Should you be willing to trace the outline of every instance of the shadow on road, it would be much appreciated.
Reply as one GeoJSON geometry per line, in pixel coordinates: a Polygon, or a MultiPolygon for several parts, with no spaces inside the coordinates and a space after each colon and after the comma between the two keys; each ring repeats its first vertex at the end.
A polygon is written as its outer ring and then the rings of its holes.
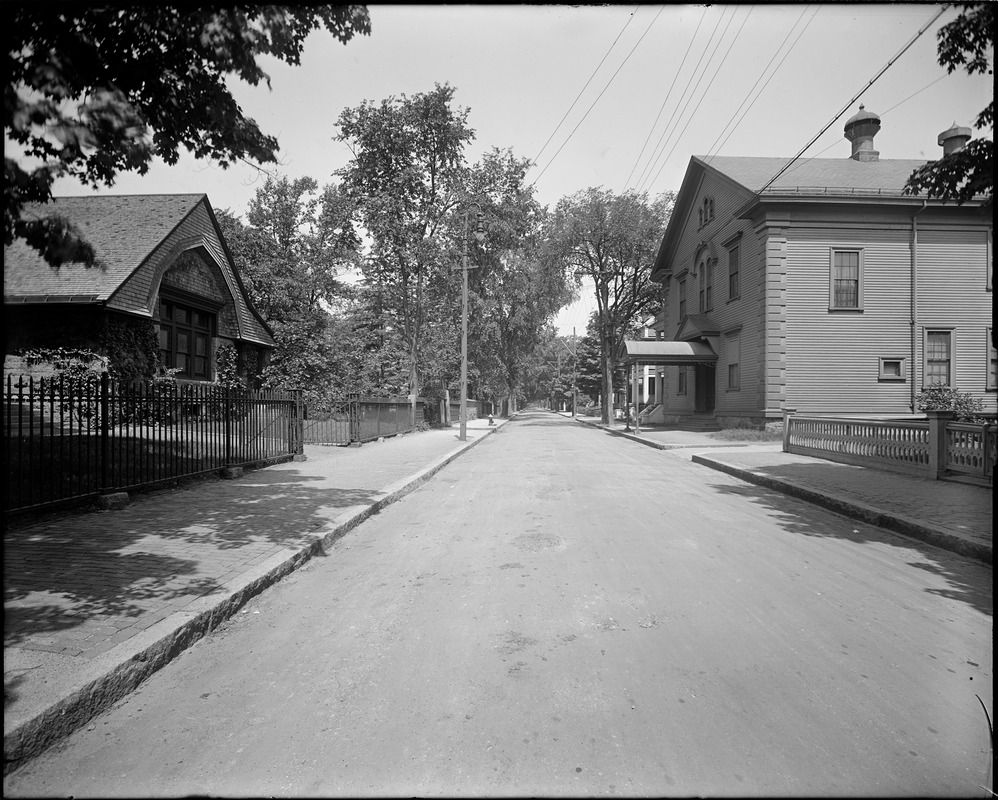
{"type": "Polygon", "coordinates": [[[916,539],[848,518],[824,509],[806,519],[797,513],[787,509],[789,505],[803,504],[818,511],[816,507],[773,490],[751,484],[743,483],[738,485],[722,484],[706,484],[721,494],[735,495],[771,510],[773,519],[789,532],[803,536],[842,539],[860,544],[871,543],[920,551],[924,560],[907,562],[911,566],[944,579],[949,586],[944,589],[926,586],[924,592],[963,602],[989,617],[993,616],[993,601],[992,570],[985,565],[963,556],[943,550],[916,539]]]}

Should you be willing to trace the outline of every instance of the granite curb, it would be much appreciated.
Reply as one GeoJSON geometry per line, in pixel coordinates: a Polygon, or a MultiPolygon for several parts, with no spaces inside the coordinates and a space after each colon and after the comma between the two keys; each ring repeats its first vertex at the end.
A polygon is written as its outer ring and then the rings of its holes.
{"type": "Polygon", "coordinates": [[[783,478],[777,478],[732,465],[703,455],[693,454],[691,460],[695,463],[729,474],[742,480],[790,495],[854,519],[915,538],[937,547],[984,562],[989,565],[993,565],[993,549],[985,545],[964,539],[941,529],[929,526],[898,514],[884,511],[831,492],[820,492],[814,489],[783,478]]]}
{"type": "Polygon", "coordinates": [[[575,421],[589,427],[602,430],[609,434],[630,440],[648,447],[665,451],[694,448],[699,450],[716,448],[721,449],[729,449],[750,446],[746,443],[730,442],[722,442],[715,444],[699,443],[695,444],[683,443],[665,443],[645,438],[638,434],[624,430],[618,430],[604,426],[601,422],[592,422],[576,417],[575,421]]]}
{"type": "Polygon", "coordinates": [[[307,534],[309,541],[300,547],[286,549],[229,582],[223,598],[199,598],[190,608],[162,620],[95,660],[77,687],[42,711],[4,734],[4,776],[8,774],[86,724],[97,715],[132,692],[145,680],[235,614],[249,600],[293,572],[371,516],[420,487],[444,467],[507,425],[514,416],[482,431],[482,435],[464,443],[417,472],[383,488],[372,502],[348,507],[322,530],[307,534]]]}

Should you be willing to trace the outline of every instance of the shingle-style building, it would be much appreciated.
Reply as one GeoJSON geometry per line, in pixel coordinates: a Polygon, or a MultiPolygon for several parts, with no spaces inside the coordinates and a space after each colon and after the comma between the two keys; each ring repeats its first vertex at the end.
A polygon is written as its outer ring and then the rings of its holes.
{"type": "MultiPolygon", "coordinates": [[[[845,125],[853,150],[851,158],[786,159],[782,158],[692,157],[653,269],[653,279],[662,285],[663,308],[654,325],[660,340],[676,344],[705,346],[710,350],[631,354],[629,362],[658,365],[653,421],[716,424],[758,424],[779,419],[785,409],[817,414],[903,417],[915,413],[915,397],[925,386],[941,382],[983,399],[987,414],[996,411],[995,350],[992,344],[992,220],[977,201],[959,205],[901,193],[909,175],[925,161],[880,159],[872,144],[881,120],[863,109],[845,125]]],[[[965,144],[971,131],[955,126],[938,137],[945,153],[965,144]]]]}
{"type": "Polygon", "coordinates": [[[24,216],[63,216],[76,226],[95,250],[98,265],[90,268],[75,262],[54,269],[20,239],[4,250],[5,368],[14,371],[18,353],[27,349],[65,347],[107,350],[108,337],[146,320],[158,336],[160,368],[174,368],[180,380],[211,381],[216,377],[215,353],[224,342],[236,347],[242,375],[255,376],[275,346],[274,335],[250,303],[206,194],[174,195],[87,196],[58,198],[49,204],[27,207],[24,216]]]}

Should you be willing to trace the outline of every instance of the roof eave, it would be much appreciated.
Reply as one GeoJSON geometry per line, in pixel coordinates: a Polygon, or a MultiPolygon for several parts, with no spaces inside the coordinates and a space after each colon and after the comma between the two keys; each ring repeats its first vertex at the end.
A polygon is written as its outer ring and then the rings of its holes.
{"type": "Polygon", "coordinates": [[[756,195],[734,211],[734,217],[742,219],[748,219],[755,215],[763,205],[784,207],[792,205],[828,205],[847,206],[851,205],[902,206],[919,207],[926,203],[939,207],[963,207],[979,208],[983,203],[985,198],[979,197],[961,204],[949,200],[929,197],[925,195],[906,195],[881,193],[831,194],[812,194],[768,192],[763,195],[756,195]]]}

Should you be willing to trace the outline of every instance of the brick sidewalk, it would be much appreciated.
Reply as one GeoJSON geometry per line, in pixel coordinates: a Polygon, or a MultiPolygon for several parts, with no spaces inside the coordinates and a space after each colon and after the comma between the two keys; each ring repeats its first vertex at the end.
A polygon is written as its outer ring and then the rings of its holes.
{"type": "MultiPolygon", "coordinates": [[[[856,466],[808,456],[784,453],[780,442],[761,443],[726,440],[721,435],[683,431],[661,427],[643,428],[640,435],[625,431],[624,423],[616,422],[610,432],[635,442],[659,448],[670,456],[695,462],[818,504],[836,511],[989,563],[993,561],[993,502],[991,488],[943,480],[930,480],[870,467],[856,466]]],[[[596,428],[602,428],[598,421],[590,418],[577,421],[596,428]]]]}
{"type": "MultiPolygon", "coordinates": [[[[121,510],[72,514],[6,532],[4,554],[4,625],[5,766],[39,746],[34,740],[53,726],[41,717],[67,713],[52,710],[72,695],[91,712],[89,695],[118,690],[101,682],[131,660],[146,661],[145,650],[159,646],[163,663],[234,611],[244,600],[295,567],[327,538],[349,528],[500,427],[490,428],[486,419],[468,422],[468,442],[459,442],[457,426],[396,437],[354,448],[306,446],[307,461],[286,463],[248,472],[238,479],[201,482],[184,488],[139,496],[121,510]]],[[[122,677],[124,682],[144,680],[144,675],[122,677]]],[[[150,663],[146,673],[163,665],[150,663]]]]}
{"type": "Polygon", "coordinates": [[[932,480],[787,453],[746,449],[713,451],[708,455],[712,459],[774,478],[787,480],[812,489],[836,494],[900,518],[916,520],[920,523],[987,546],[991,546],[993,530],[993,493],[987,488],[943,480],[932,480]]]}

